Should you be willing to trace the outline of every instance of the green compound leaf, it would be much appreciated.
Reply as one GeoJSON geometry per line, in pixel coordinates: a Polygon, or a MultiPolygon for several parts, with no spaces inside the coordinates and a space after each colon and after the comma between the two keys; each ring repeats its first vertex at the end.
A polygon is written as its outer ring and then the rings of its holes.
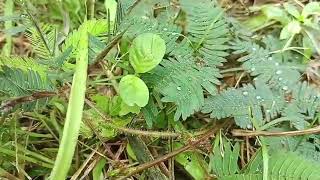
{"type": "Polygon", "coordinates": [[[133,75],[128,75],[124,77],[123,77],[120,82],[119,85],[119,92],[122,99],[128,106],[134,106],[136,105],[140,107],[143,107],[147,105],[149,98],[149,91],[145,83],[139,78],[133,75]]]}
{"type": "Polygon", "coordinates": [[[131,64],[137,73],[144,73],[149,71],[156,67],[161,61],[164,56],[166,49],[165,41],[158,35],[151,33],[144,33],[135,38],[129,51],[129,59],[131,64]]]}

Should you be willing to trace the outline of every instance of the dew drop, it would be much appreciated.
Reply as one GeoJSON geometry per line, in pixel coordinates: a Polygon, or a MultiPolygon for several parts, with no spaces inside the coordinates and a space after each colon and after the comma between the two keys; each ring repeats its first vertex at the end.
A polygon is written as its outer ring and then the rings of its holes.
{"type": "Polygon", "coordinates": [[[280,81],[282,81],[284,79],[280,77],[280,78],[277,79],[280,81]]]}
{"type": "Polygon", "coordinates": [[[268,109],[267,111],[266,109],[266,113],[268,113],[268,114],[272,112],[268,109]]]}
{"type": "Polygon", "coordinates": [[[279,63],[277,62],[274,64],[277,66],[279,66],[279,63]]]}
{"type": "Polygon", "coordinates": [[[181,91],[181,87],[179,85],[177,88],[178,91],[181,91]]]}
{"type": "Polygon", "coordinates": [[[282,71],[281,70],[277,70],[276,73],[278,75],[282,74],[282,71]]]}
{"type": "Polygon", "coordinates": [[[271,57],[268,58],[269,62],[270,61],[274,59],[271,57]]]}
{"type": "Polygon", "coordinates": [[[165,31],[169,30],[167,28],[163,28],[164,32],[165,31]]]}
{"type": "Polygon", "coordinates": [[[259,100],[261,99],[261,96],[256,96],[256,99],[259,100]]]}
{"type": "Polygon", "coordinates": [[[256,51],[256,48],[254,47],[251,49],[254,51],[256,51]]]}
{"type": "Polygon", "coordinates": [[[246,92],[245,90],[243,93],[244,96],[247,96],[248,94],[247,90],[246,92]]]}
{"type": "Polygon", "coordinates": [[[286,91],[288,90],[288,86],[284,86],[282,89],[286,91]]]}
{"type": "Polygon", "coordinates": [[[251,71],[255,71],[255,70],[254,66],[252,69],[251,67],[251,71]]]}

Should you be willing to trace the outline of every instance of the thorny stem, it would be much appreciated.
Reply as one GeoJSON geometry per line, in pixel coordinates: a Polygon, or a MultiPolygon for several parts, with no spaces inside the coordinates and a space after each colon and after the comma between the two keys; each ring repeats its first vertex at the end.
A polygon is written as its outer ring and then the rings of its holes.
{"type": "Polygon", "coordinates": [[[246,136],[250,137],[255,136],[295,136],[311,134],[316,134],[320,133],[320,126],[318,126],[313,128],[302,130],[293,131],[281,132],[276,132],[258,131],[250,131],[246,130],[234,129],[232,132],[233,136],[246,136]]]}
{"type": "Polygon", "coordinates": [[[142,164],[138,166],[132,171],[123,177],[118,178],[118,180],[124,180],[144,170],[154,166],[175,156],[190,149],[195,147],[205,140],[212,136],[213,135],[219,130],[223,127],[229,124],[230,122],[227,121],[222,124],[216,126],[209,130],[195,141],[193,141],[189,143],[185,146],[180,148],[154,160],[154,161],[149,162],[142,164]]]}
{"type": "Polygon", "coordinates": [[[119,127],[113,124],[112,123],[111,119],[107,117],[94,106],[89,100],[85,100],[86,104],[90,106],[91,108],[97,112],[100,117],[101,117],[107,122],[106,125],[119,131],[123,133],[126,133],[134,135],[148,136],[155,137],[160,137],[169,138],[169,137],[173,138],[177,138],[182,136],[181,134],[172,132],[165,132],[151,131],[147,131],[132,129],[123,127],[119,127]]]}

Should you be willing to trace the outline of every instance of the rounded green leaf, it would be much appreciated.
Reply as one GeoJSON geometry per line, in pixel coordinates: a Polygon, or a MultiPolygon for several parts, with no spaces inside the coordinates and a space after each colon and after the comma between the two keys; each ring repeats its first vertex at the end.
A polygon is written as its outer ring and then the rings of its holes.
{"type": "Polygon", "coordinates": [[[166,50],[165,41],[158,35],[150,33],[144,33],[135,38],[129,51],[129,59],[131,64],[137,73],[144,73],[149,71],[158,65],[161,61],[164,55],[166,50]]]}
{"type": "Polygon", "coordinates": [[[143,107],[147,105],[149,98],[149,91],[145,83],[139,78],[133,75],[128,75],[124,77],[123,77],[120,82],[119,85],[119,90],[120,96],[125,103],[129,106],[134,106],[136,105],[140,107],[143,107]]]}

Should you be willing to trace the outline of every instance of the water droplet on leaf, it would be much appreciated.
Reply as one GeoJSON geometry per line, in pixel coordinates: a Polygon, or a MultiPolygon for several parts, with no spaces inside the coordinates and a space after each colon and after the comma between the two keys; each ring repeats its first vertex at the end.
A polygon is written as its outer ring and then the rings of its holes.
{"type": "Polygon", "coordinates": [[[178,85],[177,90],[180,91],[181,89],[180,85],[179,87],[178,85]]]}

